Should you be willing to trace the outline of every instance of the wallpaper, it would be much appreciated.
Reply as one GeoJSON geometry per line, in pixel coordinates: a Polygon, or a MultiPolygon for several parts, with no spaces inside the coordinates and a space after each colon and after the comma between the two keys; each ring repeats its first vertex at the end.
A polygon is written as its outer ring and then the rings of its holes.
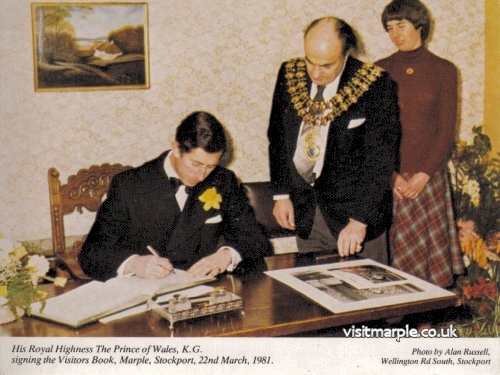
{"type": "MultiPolygon", "coordinates": [[[[373,61],[394,52],[393,48],[380,22],[380,15],[388,0],[253,0],[155,0],[148,1],[149,19],[150,89],[140,90],[34,92],[33,58],[30,2],[25,0],[2,0],[0,23],[2,35],[2,52],[0,56],[0,158],[1,166],[0,189],[1,193],[0,230],[13,240],[50,238],[50,226],[47,169],[57,167],[63,180],[81,168],[105,162],[139,165],[155,157],[169,147],[176,127],[185,116],[195,110],[209,110],[227,127],[233,140],[234,156],[230,166],[243,181],[269,180],[266,134],[274,85],[280,63],[287,58],[302,55],[302,31],[309,22],[320,16],[333,15],[343,18],[357,30],[365,48],[362,60],[373,61]]],[[[461,84],[460,134],[463,139],[470,139],[472,126],[481,124],[483,116],[484,48],[483,38],[484,6],[481,0],[454,1],[426,0],[435,20],[435,27],[429,47],[433,52],[454,62],[459,67],[461,84]]],[[[66,233],[71,234],[87,233],[93,219],[92,215],[84,214],[66,222],[66,233]]]]}

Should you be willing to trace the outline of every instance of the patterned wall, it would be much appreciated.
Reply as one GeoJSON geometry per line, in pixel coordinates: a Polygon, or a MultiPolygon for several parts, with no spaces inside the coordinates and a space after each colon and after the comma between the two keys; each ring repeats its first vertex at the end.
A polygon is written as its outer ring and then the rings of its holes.
{"type": "MultiPolygon", "coordinates": [[[[253,0],[149,0],[150,90],[54,92],[34,92],[30,2],[26,0],[3,0],[0,21],[3,42],[0,57],[0,108],[1,114],[0,161],[2,165],[0,185],[1,197],[0,228],[14,240],[50,237],[49,207],[46,174],[49,167],[57,166],[63,178],[92,163],[115,162],[137,165],[156,156],[169,146],[177,124],[191,111],[201,109],[213,112],[228,128],[234,139],[235,157],[231,166],[243,181],[268,180],[266,128],[277,70],[284,59],[302,54],[302,30],[312,19],[326,15],[335,15],[345,19],[360,32],[366,51],[363,59],[372,61],[390,54],[393,49],[380,23],[380,13],[388,0],[253,0]]],[[[471,127],[482,122],[484,68],[484,44],[483,40],[484,10],[483,0],[463,0],[455,1],[425,0],[436,21],[435,31],[429,46],[432,51],[455,62],[461,71],[462,97],[460,132],[463,138],[469,138],[471,127]]],[[[86,233],[93,219],[87,216],[67,222],[67,233],[86,233]]]]}

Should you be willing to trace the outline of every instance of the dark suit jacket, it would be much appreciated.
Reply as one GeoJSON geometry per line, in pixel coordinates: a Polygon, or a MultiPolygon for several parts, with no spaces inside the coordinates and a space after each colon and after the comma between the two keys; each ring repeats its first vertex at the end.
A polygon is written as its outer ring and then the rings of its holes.
{"type": "MultiPolygon", "coordinates": [[[[399,141],[400,128],[396,86],[384,72],[370,87],[348,110],[332,121],[328,135],[323,169],[313,188],[304,181],[298,173],[293,161],[299,131],[302,120],[297,114],[292,104],[285,76],[285,63],[280,69],[275,89],[268,133],[271,179],[276,189],[276,194],[289,194],[294,204],[297,232],[302,238],[307,238],[311,230],[315,206],[319,206],[332,232],[337,235],[351,218],[367,224],[367,240],[376,237],[384,231],[390,223],[391,206],[390,179],[395,166],[399,141]],[[348,128],[351,121],[357,119],[366,119],[360,126],[348,128]]],[[[339,90],[345,85],[362,65],[361,61],[349,57],[340,79],[339,90]]],[[[311,80],[307,76],[309,91],[311,87],[311,80]]]]}
{"type": "Polygon", "coordinates": [[[217,167],[205,180],[194,187],[181,214],[175,196],[175,192],[164,170],[164,160],[169,152],[165,152],[157,158],[139,167],[120,173],[113,178],[107,197],[98,211],[95,221],[80,253],[79,261],[85,273],[96,279],[106,279],[116,276],[116,272],[122,262],[133,254],[148,255],[147,245],[151,245],[163,256],[167,257],[176,268],[186,269],[203,257],[212,254],[222,245],[231,246],[239,252],[246,264],[262,260],[263,256],[271,254],[270,245],[258,224],[242,188],[238,183],[234,173],[222,167],[217,167]],[[204,211],[203,204],[198,198],[206,189],[214,187],[222,197],[220,210],[214,208],[204,211]]]}

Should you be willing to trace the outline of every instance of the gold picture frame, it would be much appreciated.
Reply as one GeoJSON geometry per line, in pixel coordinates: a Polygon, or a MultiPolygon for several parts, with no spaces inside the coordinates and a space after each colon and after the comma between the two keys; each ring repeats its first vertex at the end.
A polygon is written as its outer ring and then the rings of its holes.
{"type": "Polygon", "coordinates": [[[149,76],[148,15],[148,4],[144,2],[136,3],[31,3],[35,91],[111,90],[124,89],[146,89],[150,87],[149,76]]]}

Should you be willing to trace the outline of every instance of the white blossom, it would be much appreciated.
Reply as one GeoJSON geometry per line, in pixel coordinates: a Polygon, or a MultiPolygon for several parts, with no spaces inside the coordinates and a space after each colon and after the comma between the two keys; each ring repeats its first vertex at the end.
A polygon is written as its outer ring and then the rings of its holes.
{"type": "Polygon", "coordinates": [[[467,269],[469,267],[471,262],[469,257],[468,256],[464,254],[463,257],[464,264],[467,269]]]}
{"type": "Polygon", "coordinates": [[[31,255],[29,259],[28,266],[30,268],[33,270],[32,280],[35,285],[38,283],[38,279],[41,277],[45,276],[49,270],[49,263],[47,259],[43,256],[39,255],[31,255]]]}
{"type": "Polygon", "coordinates": [[[467,177],[465,177],[462,182],[463,186],[463,192],[469,196],[470,198],[471,203],[474,207],[478,207],[480,202],[480,188],[479,184],[476,180],[470,179],[467,177]]]}

